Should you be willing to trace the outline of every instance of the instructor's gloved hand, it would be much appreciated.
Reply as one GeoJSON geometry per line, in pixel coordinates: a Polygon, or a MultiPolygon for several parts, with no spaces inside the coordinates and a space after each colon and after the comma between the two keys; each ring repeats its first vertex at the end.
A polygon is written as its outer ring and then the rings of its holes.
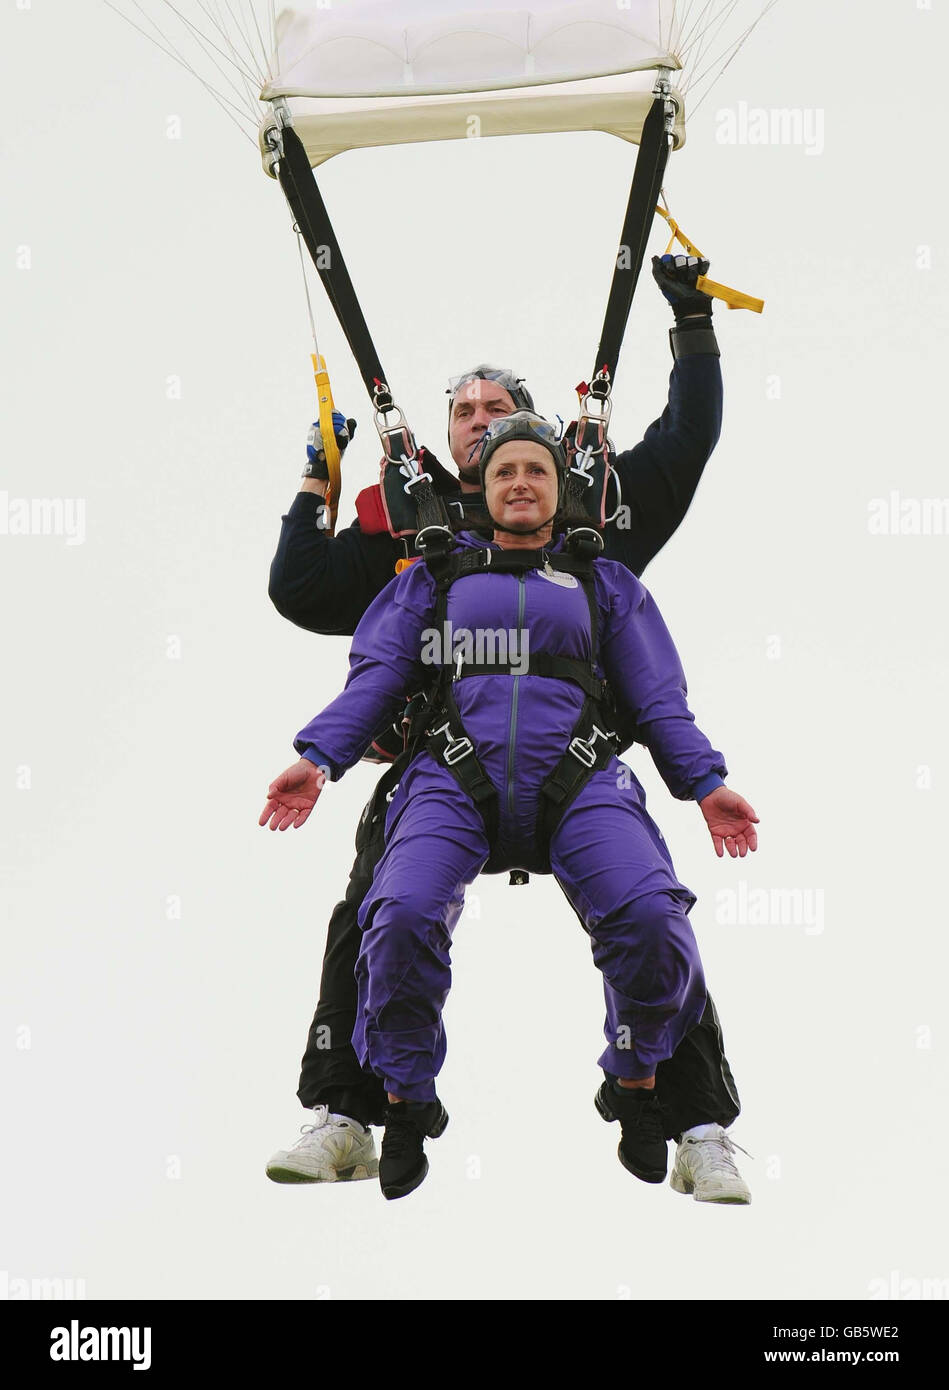
{"type": "Polygon", "coordinates": [[[708,260],[680,254],[666,254],[661,257],[652,257],[652,273],[664,296],[672,307],[676,321],[692,315],[712,315],[713,299],[695,288],[699,276],[708,274],[710,264],[708,260]]]}
{"type": "MultiPolygon", "coordinates": [[[[312,424],[307,434],[307,463],[302,476],[329,482],[329,475],[320,427],[318,421],[312,424]]],[[[347,419],[338,411],[333,411],[334,433],[341,456],[356,431],[356,419],[347,419]]]]}

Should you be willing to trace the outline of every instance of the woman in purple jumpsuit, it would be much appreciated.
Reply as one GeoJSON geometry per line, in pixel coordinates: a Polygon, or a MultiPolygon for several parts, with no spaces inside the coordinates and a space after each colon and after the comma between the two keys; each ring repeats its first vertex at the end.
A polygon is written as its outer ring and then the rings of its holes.
{"type": "Polygon", "coordinates": [[[620,1161],[638,1177],[661,1182],[665,1169],[665,1139],[654,1091],[655,1070],[701,1017],[707,992],[688,913],[696,898],[679,882],[661,834],[646,811],[643,787],[615,755],[598,765],[563,811],[547,844],[539,829],[543,784],[559,766],[574,735],[587,695],[573,679],[530,673],[531,654],[544,653],[605,677],[617,707],[631,717],[672,795],[699,802],[718,854],[743,855],[756,848],[755,812],[724,784],[725,762],[695,725],[678,656],[658,610],[642,584],[624,566],[599,558],[592,565],[592,589],[556,566],[565,542],[555,531],[564,490],[565,458],[551,425],[520,411],[491,426],[480,457],[486,502],[495,527],[492,543],[462,531],[460,550],[533,551],[537,566],[493,574],[489,564],[454,579],[442,607],[447,623],[435,628],[437,579],[421,561],[403,572],[373,601],[354,634],[346,688],[293,742],[302,759],[273,782],[259,824],[282,830],[304,824],[327,777],[334,781],[359,760],[374,730],[404,703],[405,692],[431,684],[431,664],[457,664],[451,690],[463,727],[448,733],[448,754],[462,752],[463,733],[497,797],[490,843],[483,814],[447,764],[426,747],[412,759],[392,799],[386,827],[387,847],[359,916],[365,936],[357,966],[359,1008],[353,1042],[362,1065],[384,1079],[389,1099],[379,1178],[386,1197],[400,1197],[419,1185],[428,1171],[422,1139],[440,1135],[448,1119],[434,1088],[446,1053],[441,1015],[450,984],[450,940],[468,886],[480,872],[515,868],[554,873],[587,929],[607,993],[606,1049],[598,1061],[606,1074],[596,1105],[604,1119],[621,1121],[620,1161]]]}

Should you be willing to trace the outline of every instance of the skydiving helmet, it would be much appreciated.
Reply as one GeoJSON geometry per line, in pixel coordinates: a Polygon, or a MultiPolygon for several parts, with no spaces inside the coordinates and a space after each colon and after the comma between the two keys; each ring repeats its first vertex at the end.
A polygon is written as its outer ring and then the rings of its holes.
{"type": "Polygon", "coordinates": [[[566,479],[566,455],[562,444],[558,427],[537,414],[532,409],[518,411],[490,422],[482,439],[478,465],[482,492],[484,492],[485,472],[490,459],[500,445],[517,440],[524,440],[540,444],[550,453],[555,465],[558,481],[558,508],[563,502],[566,479]]]}

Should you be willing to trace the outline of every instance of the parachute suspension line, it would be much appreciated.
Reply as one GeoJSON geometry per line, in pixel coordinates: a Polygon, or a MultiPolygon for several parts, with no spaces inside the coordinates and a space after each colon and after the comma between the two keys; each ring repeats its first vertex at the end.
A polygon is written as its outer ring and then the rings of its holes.
{"type": "Polygon", "coordinates": [[[242,122],[256,131],[258,123],[244,107],[238,105],[211,85],[178,51],[169,37],[156,26],[150,16],[136,2],[136,7],[156,29],[163,43],[149,33],[109,0],[104,0],[105,5],[168,57],[195,78],[249,142],[256,148],[258,142],[242,122]]]}
{"type": "Polygon", "coordinates": [[[316,357],[320,356],[309,288],[303,251],[302,237],[298,226],[294,223],[294,228],[300,260],[306,303],[316,357]]]}
{"type": "MultiPolygon", "coordinates": [[[[268,50],[261,32],[255,5],[250,4],[250,13],[253,20],[263,60],[263,71],[266,73],[268,80],[272,80],[272,75],[268,50]]],[[[275,25],[271,32],[274,37],[273,47],[275,47],[275,25]]]]}
{"type": "MultiPolygon", "coordinates": [[[[701,38],[705,32],[704,19],[708,11],[716,0],[706,0],[699,13],[693,21],[689,23],[693,5],[692,0],[690,0],[682,24],[683,31],[676,44],[675,51],[677,57],[681,57],[697,39],[701,38]]],[[[730,0],[730,8],[733,9],[738,0],[730,0]]]]}
{"type": "Polygon", "coordinates": [[[730,45],[711,63],[700,73],[690,80],[690,90],[699,85],[724,57],[722,65],[712,78],[702,95],[690,108],[690,114],[693,116],[721,76],[744,45],[754,30],[776,4],[778,0],[768,0],[756,18],[743,32],[739,38],[730,45]]]}
{"type": "MultiPolygon", "coordinates": [[[[267,55],[262,39],[260,41],[260,56],[255,52],[246,19],[239,10],[236,14],[230,0],[224,0],[225,6],[246,49],[249,62],[249,72],[260,74],[262,61],[263,68],[267,68],[267,55]]],[[[249,7],[252,20],[259,35],[254,9],[252,3],[249,7]]],[[[259,80],[258,85],[258,92],[262,84],[259,80]]]]}
{"type": "MultiPolygon", "coordinates": [[[[689,43],[683,45],[677,53],[680,59],[688,55],[694,46],[694,53],[690,59],[690,69],[694,71],[702,61],[710,45],[715,41],[715,37],[725,25],[737,6],[740,0],[730,0],[730,3],[712,18],[711,22],[704,26],[689,43]]],[[[687,90],[691,83],[691,77],[687,82],[687,90]]]]}
{"type": "Polygon", "coordinates": [[[246,40],[249,56],[249,63],[245,63],[243,56],[229,32],[217,0],[213,0],[213,10],[209,0],[196,0],[202,11],[217,30],[229,50],[231,62],[241,77],[249,107],[254,110],[259,102],[259,93],[263,80],[261,74],[265,69],[269,76],[269,62],[262,46],[263,67],[262,67],[242,31],[239,23],[228,2],[227,8],[236,30],[246,40]]]}
{"type": "MultiPolygon", "coordinates": [[[[254,72],[245,68],[232,42],[225,33],[224,37],[230,51],[226,52],[191,19],[184,15],[171,0],[162,0],[163,5],[178,18],[205,55],[224,76],[223,71],[211,54],[215,52],[238,69],[243,78],[252,82],[256,76],[254,72]]],[[[207,16],[207,11],[202,8],[202,12],[207,16]]]]}

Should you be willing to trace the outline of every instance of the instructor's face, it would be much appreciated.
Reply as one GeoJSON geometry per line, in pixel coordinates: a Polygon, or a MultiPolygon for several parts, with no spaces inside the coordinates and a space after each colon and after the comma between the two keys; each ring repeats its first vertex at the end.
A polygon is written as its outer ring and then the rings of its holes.
{"type": "Polygon", "coordinates": [[[449,428],[449,442],[451,454],[463,481],[478,484],[478,460],[476,447],[492,420],[512,414],[516,406],[508,391],[494,382],[475,379],[461,387],[453,400],[449,428]]]}

